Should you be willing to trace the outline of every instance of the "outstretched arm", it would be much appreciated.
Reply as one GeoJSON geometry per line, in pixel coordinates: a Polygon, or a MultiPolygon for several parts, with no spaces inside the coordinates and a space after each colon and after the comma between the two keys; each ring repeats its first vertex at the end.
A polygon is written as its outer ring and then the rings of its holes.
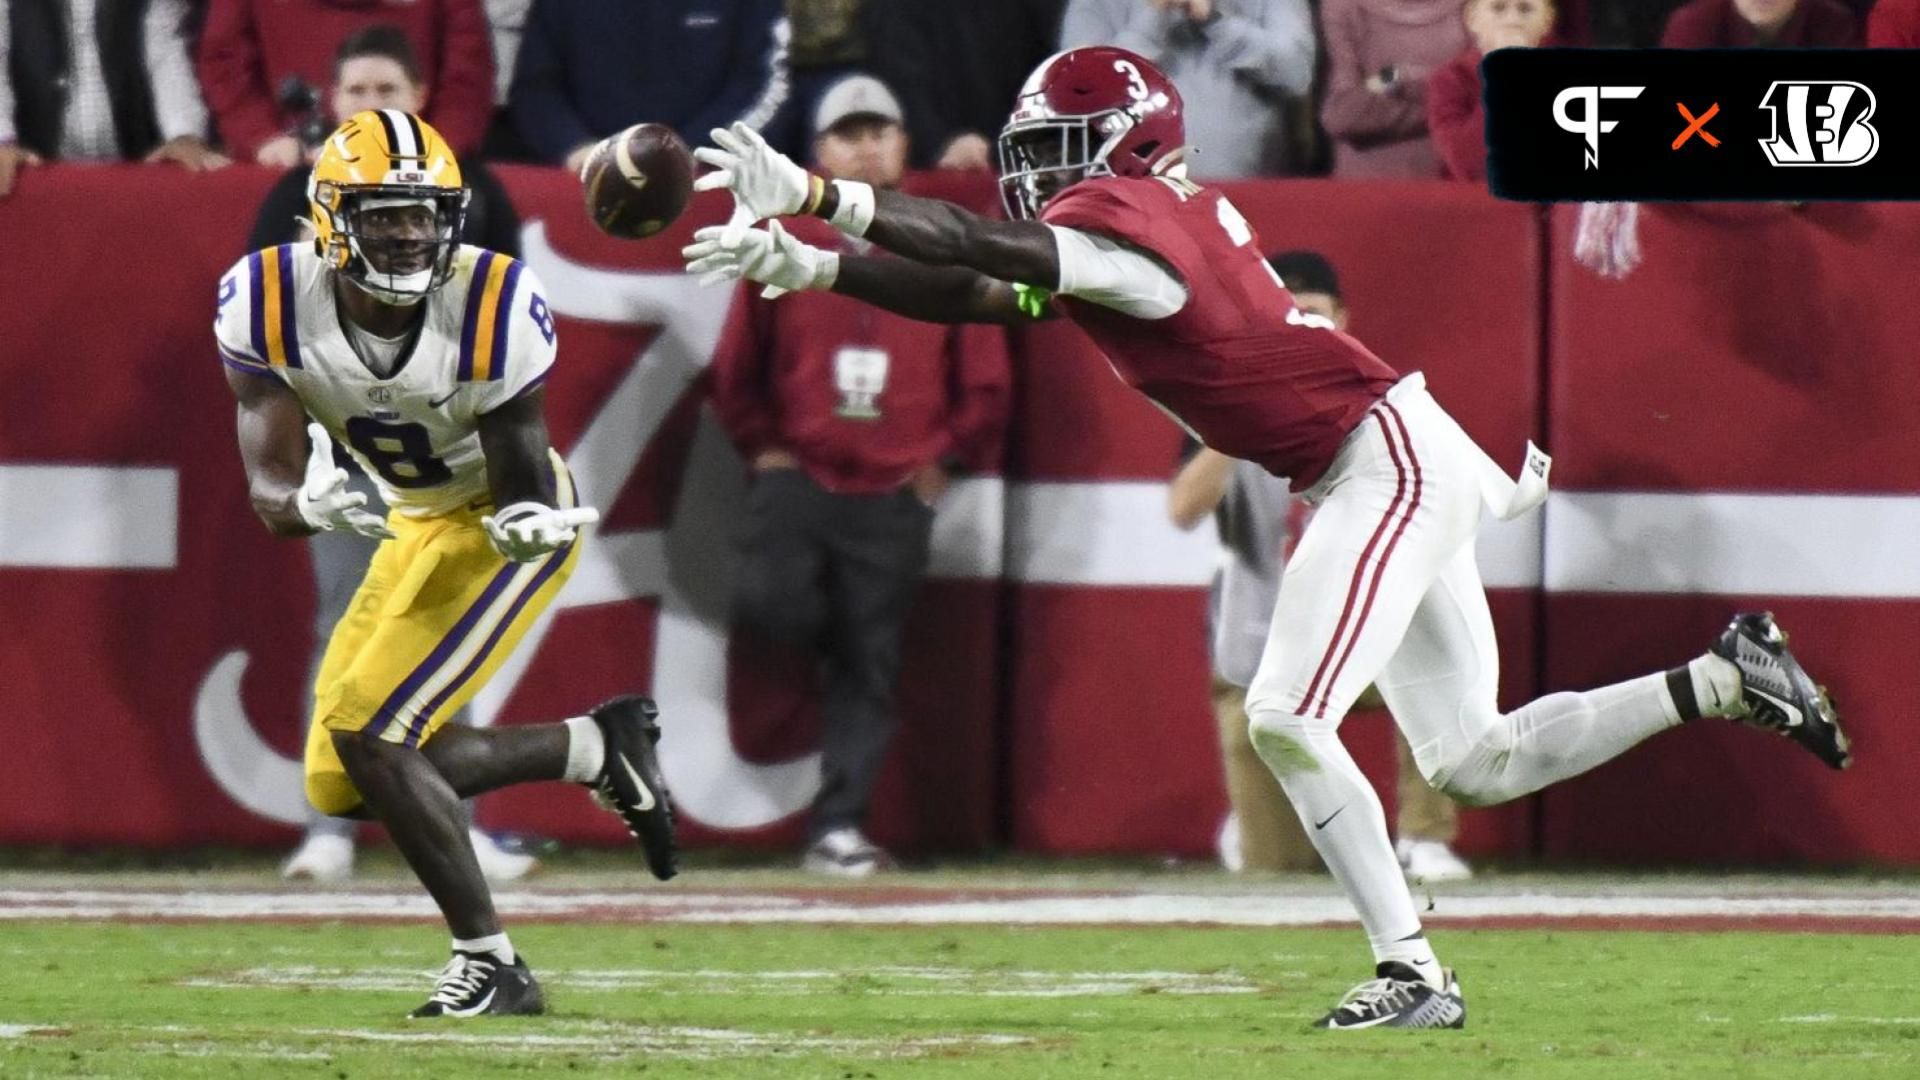
{"type": "MultiPolygon", "coordinates": [[[[702,285],[744,279],[767,285],[765,297],[798,290],[832,290],[911,318],[938,323],[1007,323],[1021,319],[1023,306],[1016,287],[966,267],[925,265],[897,258],[871,258],[821,250],[794,238],[776,220],[763,229],[743,229],[737,238],[728,239],[729,227],[709,226],[696,231],[693,243],[682,249],[689,272],[700,276],[702,285]]],[[[1031,314],[1038,317],[1045,313],[1030,300],[1031,314]]]]}
{"type": "Polygon", "coordinates": [[[787,215],[810,215],[824,218],[848,234],[863,237],[912,260],[933,266],[962,266],[995,279],[1054,290],[1059,283],[1059,254],[1050,228],[1034,221],[1002,222],[978,215],[947,202],[882,190],[858,182],[826,179],[809,173],[773,148],[753,129],[737,124],[711,132],[716,146],[698,148],[694,156],[716,169],[695,181],[696,190],[730,189],[736,198],[736,213],[727,228],[727,242],[736,244],[748,226],[759,220],[787,215]]]}
{"type": "Polygon", "coordinates": [[[913,319],[938,323],[1012,323],[1025,320],[1014,287],[1006,282],[963,267],[925,266],[898,260],[843,255],[832,290],[913,319]]]}

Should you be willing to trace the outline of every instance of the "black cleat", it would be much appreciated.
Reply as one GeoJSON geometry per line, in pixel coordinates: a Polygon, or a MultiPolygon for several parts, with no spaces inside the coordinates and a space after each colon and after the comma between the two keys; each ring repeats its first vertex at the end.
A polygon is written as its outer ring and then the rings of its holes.
{"type": "Polygon", "coordinates": [[[1777,731],[1806,748],[1833,769],[1845,768],[1850,762],[1850,744],[1839,724],[1839,718],[1824,688],[1816,685],[1786,646],[1787,636],[1777,625],[1770,612],[1738,614],[1709,650],[1736,665],[1742,674],[1744,715],[1738,718],[1744,722],[1777,731]]]}
{"type": "Polygon", "coordinates": [[[492,954],[455,951],[438,978],[432,998],[409,1014],[410,1018],[456,1017],[465,1018],[483,1015],[537,1015],[545,1012],[544,993],[522,957],[517,957],[513,964],[505,964],[492,954]]]}
{"type": "Polygon", "coordinates": [[[664,881],[677,875],[674,821],[669,796],[654,747],[660,737],[657,706],[647,697],[629,695],[613,699],[590,711],[603,735],[606,756],[601,773],[593,786],[602,803],[622,817],[631,835],[641,844],[654,877],[664,881]]]}
{"type": "Polygon", "coordinates": [[[1451,970],[1443,970],[1445,990],[1437,990],[1408,965],[1400,962],[1384,962],[1377,965],[1375,978],[1356,987],[1329,1013],[1314,1024],[1316,1028],[1339,1030],[1357,1030],[1377,1027],[1415,1029],[1463,1029],[1466,1012],[1459,986],[1451,970]]]}

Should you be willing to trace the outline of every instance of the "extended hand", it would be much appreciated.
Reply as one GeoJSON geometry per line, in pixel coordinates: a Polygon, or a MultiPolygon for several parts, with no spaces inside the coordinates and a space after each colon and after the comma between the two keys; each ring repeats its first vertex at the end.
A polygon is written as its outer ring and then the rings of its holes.
{"type": "Polygon", "coordinates": [[[693,243],[682,249],[688,273],[699,275],[702,286],[743,278],[769,286],[762,295],[770,299],[789,291],[829,288],[838,274],[838,255],[810,246],[787,233],[776,220],[763,229],[744,229],[736,241],[729,238],[729,226],[708,226],[695,231],[693,243]]]}
{"type": "Polygon", "coordinates": [[[577,527],[599,521],[598,511],[590,507],[554,508],[531,502],[511,504],[494,515],[483,517],[482,524],[497,550],[508,559],[517,562],[530,562],[552,553],[575,540],[577,527]]]}
{"type": "Polygon", "coordinates": [[[694,180],[695,191],[731,190],[736,202],[734,213],[727,225],[729,241],[734,241],[750,226],[763,219],[799,213],[806,205],[810,184],[808,172],[768,144],[757,131],[742,122],[735,122],[729,129],[715,128],[710,134],[715,146],[695,149],[694,156],[716,170],[694,180]]]}
{"type": "Polygon", "coordinates": [[[335,464],[332,441],[326,429],[318,423],[310,423],[307,430],[312,444],[303,484],[296,497],[296,507],[301,518],[312,528],[322,531],[347,530],[370,538],[385,539],[395,535],[378,515],[362,509],[368,500],[365,494],[346,490],[348,472],[335,464]]]}

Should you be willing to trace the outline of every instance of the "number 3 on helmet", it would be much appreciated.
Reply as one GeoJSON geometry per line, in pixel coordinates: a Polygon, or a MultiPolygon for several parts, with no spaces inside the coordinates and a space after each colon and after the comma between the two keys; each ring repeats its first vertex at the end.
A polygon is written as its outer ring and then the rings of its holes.
{"type": "Polygon", "coordinates": [[[312,170],[308,190],[315,249],[327,267],[386,303],[417,304],[449,279],[469,197],[456,157],[436,129],[411,114],[396,109],[366,110],[348,119],[326,139],[312,170]],[[369,212],[410,206],[427,207],[434,213],[431,237],[370,237],[364,216],[369,212]]]}
{"type": "Polygon", "coordinates": [[[1062,51],[1038,65],[1018,94],[1014,112],[998,138],[1002,193],[1009,214],[1018,219],[1034,218],[1047,201],[1073,183],[1100,176],[1144,177],[1162,173],[1181,161],[1185,150],[1182,99],[1173,84],[1150,60],[1123,48],[1101,46],[1062,51]]]}

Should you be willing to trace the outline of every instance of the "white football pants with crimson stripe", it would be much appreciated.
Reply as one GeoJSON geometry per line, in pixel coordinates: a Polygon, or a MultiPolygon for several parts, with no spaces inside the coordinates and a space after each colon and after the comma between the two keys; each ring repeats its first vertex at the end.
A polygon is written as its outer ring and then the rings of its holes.
{"type": "Polygon", "coordinates": [[[1337,725],[1367,685],[1377,685],[1424,774],[1435,787],[1467,804],[1488,805],[1514,798],[1602,763],[1680,719],[1661,673],[1592,692],[1555,694],[1503,715],[1496,705],[1498,658],[1493,624],[1475,559],[1474,542],[1486,508],[1513,492],[1513,484],[1429,394],[1417,373],[1401,380],[1349,436],[1326,475],[1304,496],[1318,507],[1285,568],[1268,641],[1247,699],[1253,743],[1290,797],[1319,853],[1355,903],[1379,959],[1397,959],[1392,944],[1419,935],[1419,922],[1387,834],[1380,801],[1338,739],[1337,725]]]}

